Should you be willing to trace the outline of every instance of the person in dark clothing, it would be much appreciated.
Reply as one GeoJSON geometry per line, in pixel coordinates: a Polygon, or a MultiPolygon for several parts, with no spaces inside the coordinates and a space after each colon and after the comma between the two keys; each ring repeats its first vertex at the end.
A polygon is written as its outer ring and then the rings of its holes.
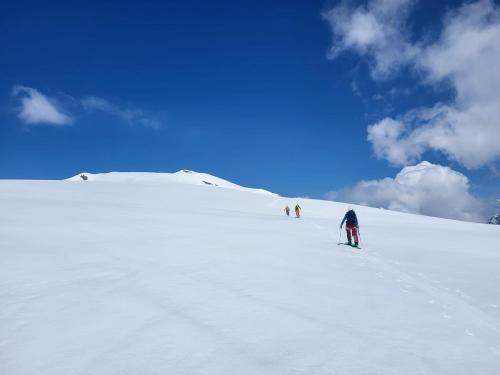
{"type": "Polygon", "coordinates": [[[354,238],[354,246],[358,246],[358,229],[359,227],[357,218],[356,214],[352,208],[349,208],[344,217],[341,223],[340,227],[341,229],[345,221],[346,223],[346,229],[348,241],[348,244],[352,246],[352,238],[354,238]]]}
{"type": "Polygon", "coordinates": [[[289,216],[290,213],[290,209],[288,205],[287,205],[284,210],[287,216],[289,216]]]}

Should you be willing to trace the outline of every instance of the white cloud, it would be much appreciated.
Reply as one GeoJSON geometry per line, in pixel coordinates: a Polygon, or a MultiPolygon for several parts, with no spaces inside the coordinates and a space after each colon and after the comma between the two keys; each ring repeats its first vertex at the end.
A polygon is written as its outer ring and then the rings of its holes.
{"type": "Polygon", "coordinates": [[[20,97],[21,105],[19,109],[18,117],[25,122],[30,124],[69,125],[73,120],[69,115],[64,113],[60,108],[58,108],[54,100],[49,98],[33,88],[22,86],[15,86],[12,91],[12,95],[20,97]]]}
{"type": "Polygon", "coordinates": [[[437,103],[432,107],[413,110],[395,119],[385,119],[368,127],[368,138],[372,143],[377,156],[389,160],[392,164],[405,165],[421,158],[424,152],[429,149],[439,151],[468,168],[477,168],[492,162],[500,157],[500,76],[496,67],[500,65],[500,9],[492,0],[481,0],[474,3],[468,3],[455,10],[448,12],[443,21],[443,28],[438,39],[430,43],[409,43],[404,23],[412,2],[400,0],[371,0],[366,7],[351,9],[343,3],[327,13],[335,38],[332,50],[337,53],[347,50],[352,50],[374,61],[371,74],[376,78],[386,78],[403,66],[409,66],[423,74],[425,83],[432,85],[450,84],[456,94],[449,103],[437,103]],[[384,18],[383,6],[388,10],[403,9],[396,21],[384,18]],[[374,20],[374,26],[365,26],[356,20],[355,14],[362,14],[374,20]],[[364,37],[362,32],[372,29],[373,37],[364,37]],[[401,37],[397,32],[402,31],[401,37]]]}
{"type": "Polygon", "coordinates": [[[418,159],[423,151],[422,145],[408,138],[405,134],[405,125],[402,121],[397,121],[391,118],[386,118],[376,124],[368,127],[368,140],[373,144],[375,155],[380,158],[386,158],[391,164],[398,165],[405,165],[418,159]]]}
{"type": "Polygon", "coordinates": [[[471,195],[469,182],[466,176],[449,168],[424,161],[414,166],[407,166],[400,171],[395,178],[386,178],[379,180],[362,181],[353,187],[342,191],[328,193],[327,198],[370,206],[379,207],[405,212],[462,220],[485,222],[484,204],[471,195]]]}
{"type": "Polygon", "coordinates": [[[87,112],[98,111],[107,113],[117,117],[123,121],[134,124],[156,129],[162,127],[162,122],[149,113],[141,109],[135,108],[126,108],[120,107],[112,103],[105,99],[94,96],[86,97],[82,99],[76,99],[66,94],[58,95],[62,99],[58,101],[54,98],[50,98],[33,88],[24,86],[15,86],[12,91],[12,95],[20,100],[20,105],[18,109],[18,117],[27,124],[33,124],[66,125],[76,121],[76,116],[63,112],[59,103],[62,101],[67,107],[71,107],[74,113],[85,111],[87,112]]]}
{"type": "Polygon", "coordinates": [[[88,96],[90,97],[83,98],[80,102],[83,107],[86,111],[101,111],[118,117],[127,122],[133,123],[137,123],[143,126],[154,128],[159,128],[163,125],[160,121],[150,116],[140,109],[134,108],[122,108],[112,103],[105,99],[93,96],[88,96]]]}
{"type": "Polygon", "coordinates": [[[384,78],[389,76],[401,66],[416,55],[418,48],[407,42],[407,34],[405,30],[405,22],[416,0],[373,0],[362,6],[354,7],[351,2],[344,1],[337,6],[322,13],[323,18],[329,23],[333,33],[333,44],[327,57],[334,59],[347,50],[351,50],[370,57],[371,71],[373,78],[384,78]]]}

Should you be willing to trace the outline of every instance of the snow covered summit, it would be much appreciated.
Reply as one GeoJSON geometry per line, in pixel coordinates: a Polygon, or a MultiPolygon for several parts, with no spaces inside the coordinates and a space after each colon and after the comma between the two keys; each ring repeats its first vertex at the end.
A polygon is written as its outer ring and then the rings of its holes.
{"type": "Polygon", "coordinates": [[[218,187],[242,191],[272,195],[277,195],[263,189],[259,189],[243,187],[218,177],[209,174],[196,172],[189,170],[181,170],[174,173],[140,172],[118,172],[98,173],[96,174],[84,172],[67,179],[69,181],[90,181],[113,182],[132,182],[155,183],[163,183],[170,184],[175,183],[179,184],[200,185],[218,187]]]}

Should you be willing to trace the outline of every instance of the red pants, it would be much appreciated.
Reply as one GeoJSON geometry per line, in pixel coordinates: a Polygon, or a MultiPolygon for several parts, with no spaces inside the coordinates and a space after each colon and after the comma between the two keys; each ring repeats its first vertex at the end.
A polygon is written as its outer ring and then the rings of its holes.
{"type": "Polygon", "coordinates": [[[354,237],[354,242],[356,243],[360,242],[358,240],[358,235],[356,225],[352,224],[346,224],[346,229],[348,242],[351,242],[352,237],[354,237]]]}

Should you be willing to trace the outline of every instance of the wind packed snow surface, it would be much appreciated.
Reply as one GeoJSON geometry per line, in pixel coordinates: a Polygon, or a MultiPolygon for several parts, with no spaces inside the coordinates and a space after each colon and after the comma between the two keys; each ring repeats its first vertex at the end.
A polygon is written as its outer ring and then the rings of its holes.
{"type": "Polygon", "coordinates": [[[361,226],[361,250],[338,244],[340,223],[346,204],[289,198],[205,185],[121,178],[77,181],[0,181],[0,375],[128,374],[260,374],[372,374],[382,375],[399,374],[500,374],[500,227],[432,218],[355,206],[361,226]],[[283,206],[299,203],[303,210],[301,220],[284,216],[283,206]]]}

